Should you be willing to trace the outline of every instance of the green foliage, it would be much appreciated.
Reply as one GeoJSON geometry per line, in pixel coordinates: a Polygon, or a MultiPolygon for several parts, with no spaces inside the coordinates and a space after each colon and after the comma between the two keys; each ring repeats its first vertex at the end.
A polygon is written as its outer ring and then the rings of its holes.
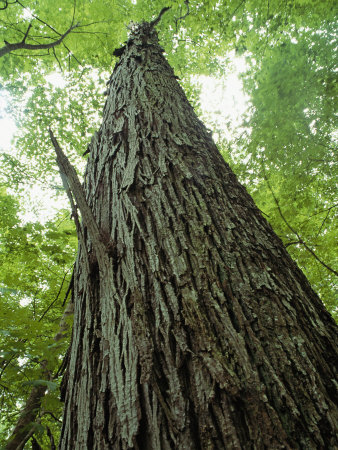
{"type": "Polygon", "coordinates": [[[45,380],[32,380],[21,383],[24,386],[44,386],[48,388],[51,392],[56,390],[58,388],[58,384],[57,383],[45,380]]]}
{"type": "Polygon", "coordinates": [[[33,180],[44,188],[48,185],[58,195],[61,185],[53,148],[50,141],[48,130],[50,126],[60,138],[63,146],[72,163],[82,171],[86,159],[82,156],[94,132],[98,128],[105,98],[103,94],[108,73],[104,71],[99,72],[85,67],[81,72],[81,77],[75,73],[62,78],[63,87],[58,87],[49,82],[42,86],[38,82],[24,94],[20,88],[16,94],[17,82],[10,85],[12,96],[11,112],[19,128],[16,138],[16,150],[11,155],[3,154],[0,158],[7,169],[3,171],[2,182],[9,186],[31,184],[33,180]],[[23,96],[27,97],[24,102],[18,103],[23,96]]]}
{"type": "Polygon", "coordinates": [[[33,45],[50,43],[57,40],[73,25],[79,25],[72,32],[68,34],[60,44],[51,49],[40,49],[34,50],[20,49],[4,56],[1,62],[1,72],[4,78],[11,77],[17,77],[21,72],[39,73],[42,68],[49,68],[55,64],[62,70],[70,70],[88,64],[93,67],[108,68],[111,63],[112,51],[126,35],[125,28],[120,26],[121,15],[128,14],[130,8],[125,4],[120,6],[120,2],[100,0],[93,2],[82,0],[75,2],[67,0],[59,0],[56,6],[49,0],[28,0],[20,2],[9,2],[8,7],[0,13],[0,43],[6,41],[12,44],[21,42],[30,25],[32,25],[25,42],[33,45]]]}
{"type": "Polygon", "coordinates": [[[337,170],[337,160],[335,152],[334,136],[337,125],[335,114],[336,91],[334,58],[336,43],[332,25],[326,24],[325,28],[315,30],[301,29],[293,36],[285,36],[284,41],[266,50],[258,69],[253,65],[245,76],[246,88],[250,94],[252,106],[251,116],[247,120],[246,126],[248,131],[237,145],[237,153],[234,157],[236,170],[247,185],[253,197],[302,269],[332,313],[337,317],[335,298],[335,236],[336,232],[335,217],[337,210],[336,185],[333,177],[337,170]]]}
{"type": "Polygon", "coordinates": [[[47,427],[57,439],[61,411],[57,386],[61,379],[47,379],[40,363],[46,359],[52,376],[57,373],[67,346],[67,338],[55,341],[64,307],[63,302],[70,280],[76,245],[76,234],[68,213],[60,211],[53,220],[25,220],[32,207],[31,193],[33,185],[48,193],[52,204],[65,196],[60,180],[48,131],[50,125],[72,162],[81,174],[86,160],[82,155],[99,124],[103,106],[105,85],[116,59],[112,54],[127,38],[127,24],[155,18],[164,6],[171,6],[157,27],[167,57],[197,113],[203,115],[199,99],[200,89],[195,76],[200,74],[223,78],[229,66],[231,50],[247,58],[248,71],[242,76],[251,107],[238,132],[232,132],[233,139],[226,137],[222,129],[214,127],[222,153],[253,196],[256,202],[334,316],[338,316],[335,294],[335,214],[337,208],[335,179],[336,165],[334,139],[336,131],[336,74],[334,64],[337,2],[310,0],[226,0],[189,0],[189,8],[184,0],[142,0],[86,1],[60,0],[56,5],[49,0],[23,0],[9,3],[6,9],[0,10],[0,42],[20,43],[31,25],[26,41],[30,44],[50,43],[56,40],[73,25],[80,23],[54,49],[36,50],[16,50],[0,58],[0,89],[6,89],[11,100],[6,109],[16,122],[18,130],[11,152],[0,153],[0,303],[0,378],[2,423],[0,429],[0,447],[4,444],[33,386],[45,385],[48,389],[39,412],[34,435],[43,448],[48,448],[47,427]],[[47,76],[58,73],[64,84],[58,87],[47,76]]]}
{"type": "Polygon", "coordinates": [[[31,223],[21,224],[17,214],[19,203],[2,188],[0,195],[0,208],[4,213],[0,219],[0,285],[1,289],[0,298],[0,349],[0,402],[2,414],[2,428],[0,432],[0,447],[3,443],[9,431],[16,422],[20,410],[33,386],[43,383],[49,389],[44,401],[45,408],[40,414],[45,415],[45,411],[49,411],[59,419],[61,412],[61,405],[58,399],[57,387],[60,381],[57,377],[54,381],[43,380],[41,364],[44,360],[48,361],[48,370],[55,375],[62,361],[68,342],[64,339],[56,343],[54,337],[59,330],[59,323],[64,309],[62,304],[70,281],[76,246],[76,234],[72,222],[61,217],[56,221],[45,224],[31,223]]]}

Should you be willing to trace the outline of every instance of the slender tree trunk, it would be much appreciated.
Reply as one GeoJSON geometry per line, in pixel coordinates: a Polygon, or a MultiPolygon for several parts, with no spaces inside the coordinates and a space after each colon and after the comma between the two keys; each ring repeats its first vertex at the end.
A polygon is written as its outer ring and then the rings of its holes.
{"type": "Polygon", "coordinates": [[[101,128],[93,138],[85,178],[86,199],[96,219],[104,252],[83,219],[83,229],[74,277],[75,316],[70,359],[64,384],[65,407],[60,449],[265,449],[337,449],[337,327],[300,271],[220,154],[206,129],[196,116],[165,58],[151,24],[142,24],[132,34],[112,75],[101,128]]]}
{"type": "MultiPolygon", "coordinates": [[[[33,436],[37,429],[37,426],[40,422],[39,413],[40,415],[42,401],[47,391],[47,386],[42,384],[33,387],[18,417],[17,422],[8,439],[4,450],[23,450],[29,439],[33,438],[32,441],[32,446],[35,445],[35,449],[38,444],[35,439],[36,444],[34,443],[33,436]]],[[[57,342],[66,337],[69,332],[69,325],[67,322],[67,318],[73,314],[73,303],[69,302],[65,309],[60,322],[58,333],[54,336],[54,340],[57,342]]],[[[48,360],[44,359],[40,363],[42,379],[45,381],[51,381],[57,377],[52,378],[48,360]]],[[[48,427],[47,434],[51,436],[50,441],[53,437],[48,427]]]]}
{"type": "Polygon", "coordinates": [[[44,386],[37,386],[32,389],[24,407],[20,415],[16,425],[6,445],[5,450],[20,450],[24,449],[26,443],[32,436],[36,430],[36,418],[41,405],[42,398],[43,398],[48,387],[44,386]]]}

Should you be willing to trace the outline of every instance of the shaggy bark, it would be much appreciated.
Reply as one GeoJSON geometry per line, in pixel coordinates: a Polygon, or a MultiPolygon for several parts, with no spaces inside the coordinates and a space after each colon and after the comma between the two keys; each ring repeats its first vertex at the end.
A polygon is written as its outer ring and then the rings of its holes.
{"type": "Polygon", "coordinates": [[[196,116],[165,59],[152,24],[143,24],[132,33],[127,45],[120,50],[121,58],[112,75],[101,128],[92,139],[84,186],[86,200],[98,225],[87,224],[88,211],[84,211],[79,249],[74,276],[74,322],[70,358],[64,383],[65,409],[60,449],[246,449],[333,449],[337,444],[337,327],[317,296],[220,154],[206,129],[196,116]]]}

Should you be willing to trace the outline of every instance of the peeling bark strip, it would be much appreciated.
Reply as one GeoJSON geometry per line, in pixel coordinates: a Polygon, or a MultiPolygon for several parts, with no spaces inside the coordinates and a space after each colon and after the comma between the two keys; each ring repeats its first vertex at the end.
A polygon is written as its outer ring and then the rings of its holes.
{"type": "Polygon", "coordinates": [[[64,418],[60,449],[241,449],[337,449],[337,327],[283,246],[221,156],[206,129],[196,116],[165,59],[152,26],[146,23],[134,30],[112,75],[102,125],[92,144],[85,176],[85,195],[101,234],[115,245],[105,247],[105,260],[98,258],[95,241],[84,225],[84,244],[80,243],[74,276],[75,313],[71,352],[67,372],[64,418]]]}

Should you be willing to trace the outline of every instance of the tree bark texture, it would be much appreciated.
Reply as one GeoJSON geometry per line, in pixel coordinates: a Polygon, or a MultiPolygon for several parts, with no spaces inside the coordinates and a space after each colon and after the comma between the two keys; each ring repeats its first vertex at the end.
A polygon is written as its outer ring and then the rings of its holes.
{"type": "Polygon", "coordinates": [[[111,77],[101,128],[92,139],[84,186],[87,202],[95,217],[101,238],[92,235],[84,219],[74,277],[74,322],[70,359],[64,384],[65,404],[61,449],[305,449],[337,449],[337,327],[306,279],[218,151],[210,135],[195,114],[164,56],[152,24],[141,24],[132,34],[111,77]]]}

